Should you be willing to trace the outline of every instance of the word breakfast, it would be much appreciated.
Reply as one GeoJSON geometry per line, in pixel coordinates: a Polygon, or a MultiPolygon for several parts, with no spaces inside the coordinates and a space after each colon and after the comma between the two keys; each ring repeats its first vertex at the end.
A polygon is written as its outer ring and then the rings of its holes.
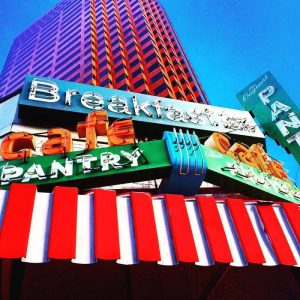
{"type": "Polygon", "coordinates": [[[212,127],[227,130],[234,130],[252,133],[257,133],[258,130],[248,115],[243,112],[231,110],[192,103],[184,103],[184,101],[173,100],[170,102],[163,98],[148,97],[147,95],[139,95],[143,99],[148,99],[147,101],[139,102],[137,94],[130,96],[130,100],[125,98],[123,94],[127,96],[131,93],[122,91],[122,96],[110,95],[108,101],[106,99],[108,89],[103,88],[96,91],[80,91],[80,88],[67,88],[65,87],[61,90],[58,85],[60,81],[55,82],[50,80],[34,78],[31,83],[28,99],[37,102],[43,102],[49,105],[64,102],[65,107],[72,107],[75,100],[75,106],[81,103],[82,107],[91,111],[101,111],[105,109],[110,113],[119,114],[135,117],[152,118],[159,120],[165,119],[166,121],[179,122],[182,124],[190,123],[203,126],[208,125],[212,127]],[[104,97],[99,93],[104,93],[104,97]]]}

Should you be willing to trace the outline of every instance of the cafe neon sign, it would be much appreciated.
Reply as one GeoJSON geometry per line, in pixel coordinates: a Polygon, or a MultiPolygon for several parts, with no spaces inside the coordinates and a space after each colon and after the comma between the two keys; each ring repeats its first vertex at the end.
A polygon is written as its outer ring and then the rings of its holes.
{"type": "Polygon", "coordinates": [[[282,180],[286,181],[290,183],[288,176],[281,162],[271,159],[268,155],[264,150],[262,144],[254,144],[250,146],[250,147],[242,143],[235,142],[232,146],[230,142],[230,137],[220,133],[214,133],[205,141],[204,145],[221,153],[233,158],[238,161],[245,163],[247,165],[266,173],[274,176],[282,180]]]}
{"type": "MultiPolygon", "coordinates": [[[[98,159],[90,155],[85,155],[88,151],[93,150],[97,147],[97,136],[107,135],[109,146],[118,146],[131,144],[135,144],[135,138],[132,120],[128,119],[116,121],[109,126],[106,110],[99,112],[93,112],[88,115],[85,122],[81,122],[77,124],[77,131],[80,138],[86,138],[86,144],[83,153],[76,158],[75,163],[81,163],[84,173],[91,173],[91,162],[98,159]]],[[[11,179],[23,176],[22,182],[29,182],[32,178],[46,179],[47,177],[54,178],[58,178],[58,171],[66,176],[73,176],[73,168],[74,160],[69,160],[66,158],[65,167],[54,160],[51,165],[51,175],[46,175],[41,166],[42,165],[33,164],[24,175],[21,167],[2,166],[1,181],[1,185],[8,184],[11,179]]],[[[24,132],[19,132],[8,135],[2,142],[0,148],[0,153],[3,159],[7,161],[27,159],[33,156],[35,150],[35,139],[34,135],[24,132]]],[[[48,140],[44,142],[41,148],[42,153],[46,156],[58,154],[66,155],[73,150],[72,140],[70,131],[62,128],[52,128],[47,131],[48,140]]],[[[101,153],[100,159],[101,171],[105,171],[109,170],[109,165],[118,170],[125,165],[129,165],[133,167],[138,165],[138,158],[143,154],[137,147],[133,152],[129,153],[125,151],[121,150],[121,156],[108,152],[101,153]],[[121,157],[127,160],[125,163],[119,163],[121,157]]]]}
{"type": "Polygon", "coordinates": [[[28,183],[33,182],[39,185],[51,186],[58,184],[73,183],[82,188],[88,188],[127,182],[153,179],[157,173],[167,177],[172,167],[163,141],[153,141],[145,143],[135,143],[135,135],[132,120],[126,119],[116,121],[109,126],[106,111],[91,112],[87,117],[85,122],[77,123],[77,130],[79,137],[86,137],[85,150],[72,152],[72,143],[71,132],[62,128],[53,128],[48,130],[48,140],[41,146],[43,155],[33,157],[35,149],[35,136],[25,132],[12,133],[4,139],[0,147],[0,152],[4,160],[0,164],[0,187],[7,189],[11,183],[16,182],[28,183]],[[97,136],[107,135],[109,147],[97,148],[97,136]],[[150,171],[154,168],[156,172],[150,171]]]}

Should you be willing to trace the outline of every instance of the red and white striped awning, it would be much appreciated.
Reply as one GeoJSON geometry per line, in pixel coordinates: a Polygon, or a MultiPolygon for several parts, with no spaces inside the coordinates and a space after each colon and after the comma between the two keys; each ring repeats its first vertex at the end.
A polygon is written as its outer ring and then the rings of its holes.
{"type": "Polygon", "coordinates": [[[202,266],[212,265],[216,262],[229,263],[234,266],[244,266],[250,263],[269,265],[279,264],[300,266],[300,213],[298,205],[289,203],[261,203],[254,200],[224,199],[198,196],[186,198],[180,195],[168,195],[152,196],[146,193],[134,192],[124,195],[116,195],[115,191],[95,190],[87,195],[78,195],[77,188],[56,187],[52,193],[38,193],[35,185],[14,184],[9,191],[0,191],[0,258],[22,258],[23,262],[42,263],[54,259],[71,259],[73,263],[86,264],[94,263],[97,259],[114,260],[121,264],[135,264],[141,261],[154,261],[164,265],[174,265],[180,262],[192,262],[202,266]]]}

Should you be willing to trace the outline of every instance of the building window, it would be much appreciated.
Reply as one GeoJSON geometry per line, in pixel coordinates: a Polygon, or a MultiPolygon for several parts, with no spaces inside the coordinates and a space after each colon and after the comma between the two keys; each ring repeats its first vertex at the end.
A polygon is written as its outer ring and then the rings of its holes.
{"type": "Polygon", "coordinates": [[[139,38],[141,38],[148,33],[148,29],[145,29],[144,31],[138,34],[139,38]]]}
{"type": "Polygon", "coordinates": [[[132,68],[140,62],[139,59],[135,59],[134,61],[130,63],[130,67],[132,68]]]}
{"type": "Polygon", "coordinates": [[[70,80],[71,82],[75,81],[80,77],[80,73],[78,73],[78,74],[71,78],[70,80]]]}
{"type": "Polygon", "coordinates": [[[74,63],[78,61],[77,59],[74,60],[70,62],[70,63],[60,70],[54,74],[54,77],[58,76],[62,74],[68,69],[74,65],[74,63]]]}
{"type": "Polygon", "coordinates": [[[115,47],[117,48],[113,50],[112,53],[114,55],[116,55],[119,51],[120,53],[121,49],[119,45],[118,47],[115,47]]]}
{"type": "Polygon", "coordinates": [[[145,83],[144,79],[140,79],[140,80],[135,83],[134,82],[134,87],[137,88],[144,84],[145,84],[145,83]]]}
{"type": "Polygon", "coordinates": [[[167,85],[164,83],[162,84],[155,89],[154,88],[154,93],[155,95],[159,94],[165,90],[167,89],[167,85]]]}
{"type": "Polygon", "coordinates": [[[129,50],[135,46],[135,42],[134,41],[125,47],[128,49],[126,50],[131,51],[129,50]]]}
{"type": "MultiPolygon", "coordinates": [[[[68,58],[67,56],[63,61],[58,64],[56,64],[55,68],[58,69],[66,64],[70,61],[70,57],[68,54],[68,58]]],[[[72,58],[77,57],[80,52],[80,49],[78,50],[73,53],[72,52],[71,58],[74,59],[72,58]]],[[[58,59],[57,62],[59,61],[58,59]]],[[[61,57],[62,59],[62,56],[61,57]]]]}
{"type": "Polygon", "coordinates": [[[140,68],[138,69],[132,73],[132,77],[135,77],[142,73],[142,71],[140,68]]]}
{"type": "Polygon", "coordinates": [[[109,71],[106,69],[99,74],[100,77],[104,77],[108,75],[109,71]]]}
{"type": "Polygon", "coordinates": [[[90,65],[88,66],[84,69],[84,73],[87,73],[91,71],[91,66],[90,65]]]}
{"type": "Polygon", "coordinates": [[[143,50],[144,55],[145,54],[151,50],[153,49],[153,45],[152,44],[148,46],[144,49],[143,50]]]}
{"type": "Polygon", "coordinates": [[[152,59],[156,57],[156,53],[153,53],[147,57],[146,56],[146,60],[145,58],[146,63],[150,62],[152,59]]]}
{"type": "Polygon", "coordinates": [[[122,55],[120,55],[113,60],[114,64],[115,64],[122,59],[122,55]]]}
{"type": "Polygon", "coordinates": [[[150,41],[151,39],[151,37],[149,36],[147,37],[143,40],[141,41],[141,45],[143,45],[150,41]]]}
{"type": "Polygon", "coordinates": [[[86,83],[90,83],[90,81],[92,78],[92,74],[89,74],[88,76],[84,78],[84,82],[86,83]]]}
{"type": "Polygon", "coordinates": [[[178,99],[182,99],[183,97],[181,93],[179,92],[176,93],[176,98],[178,99]]]}
{"type": "Polygon", "coordinates": [[[125,38],[125,42],[128,42],[133,39],[133,35],[131,34],[125,38]]]}
{"type": "Polygon", "coordinates": [[[137,53],[137,51],[136,50],[132,51],[132,52],[128,54],[128,58],[130,58],[134,57],[137,53]]]}
{"type": "Polygon", "coordinates": [[[116,78],[116,83],[118,83],[125,79],[126,77],[125,73],[122,74],[116,78]]]}
{"type": "Polygon", "coordinates": [[[99,60],[100,59],[106,56],[106,55],[107,54],[105,50],[104,52],[98,55],[99,60]]]}
{"type": "Polygon", "coordinates": [[[67,73],[60,78],[65,79],[66,79],[70,77],[72,75],[73,75],[74,72],[80,69],[80,65],[77,66],[67,73]]]}
{"type": "Polygon", "coordinates": [[[163,75],[160,71],[159,73],[155,75],[152,77],[151,78],[151,82],[154,83],[156,82],[163,77],[163,75]]]}
{"type": "Polygon", "coordinates": [[[99,85],[103,86],[107,86],[110,82],[108,78],[103,81],[99,83],[101,84],[99,85]]]}
{"type": "Polygon", "coordinates": [[[128,88],[127,84],[125,84],[123,85],[117,89],[124,90],[126,91],[128,88]]]}
{"type": "Polygon", "coordinates": [[[105,60],[99,64],[99,67],[102,68],[107,66],[107,61],[105,60]]]}
{"type": "Polygon", "coordinates": [[[92,56],[87,57],[84,61],[84,65],[85,64],[91,61],[92,60],[92,56]]]}
{"type": "Polygon", "coordinates": [[[125,67],[123,66],[125,65],[121,64],[115,68],[115,73],[116,73],[123,69],[125,67]]]}

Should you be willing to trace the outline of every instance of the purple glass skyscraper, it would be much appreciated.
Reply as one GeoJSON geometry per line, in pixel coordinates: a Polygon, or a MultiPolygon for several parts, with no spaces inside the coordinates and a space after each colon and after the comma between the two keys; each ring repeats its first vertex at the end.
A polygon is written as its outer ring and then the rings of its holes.
{"type": "Polygon", "coordinates": [[[15,39],[12,46],[0,78],[0,98],[15,92],[21,88],[26,74],[30,74],[96,85],[183,100],[204,103],[209,103],[199,83],[162,6],[155,0],[62,0],[54,8],[15,39]]]}

